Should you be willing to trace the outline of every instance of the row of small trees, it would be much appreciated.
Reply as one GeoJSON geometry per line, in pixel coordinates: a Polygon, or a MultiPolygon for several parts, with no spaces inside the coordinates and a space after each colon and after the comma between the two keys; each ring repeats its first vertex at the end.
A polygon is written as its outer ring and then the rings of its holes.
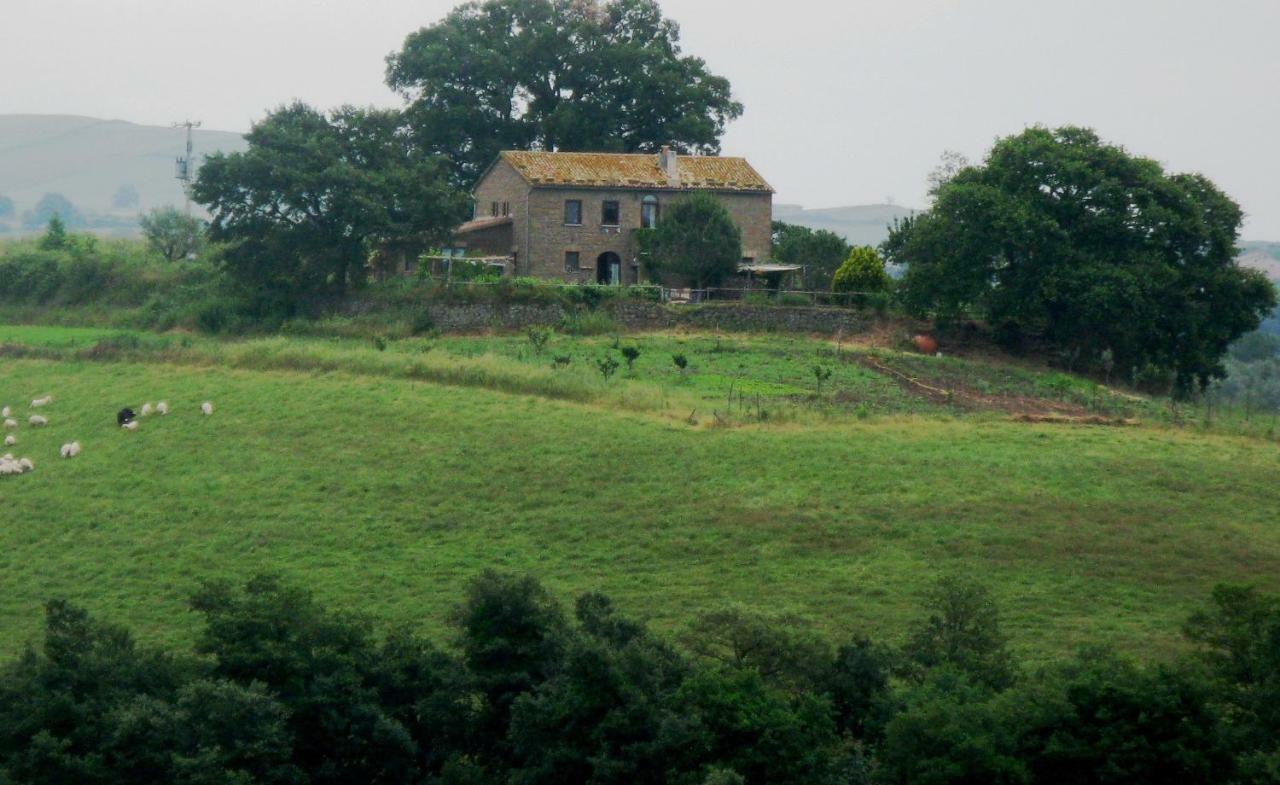
{"type": "Polygon", "coordinates": [[[699,616],[674,643],[617,610],[603,594],[583,594],[568,612],[534,579],[488,572],[472,581],[451,619],[452,637],[443,645],[401,627],[378,633],[369,619],[329,611],[305,591],[270,577],[206,584],[190,602],[202,621],[193,651],[156,649],[62,601],[48,603],[43,643],[0,668],[0,781],[17,785],[48,783],[226,785],[423,785],[871,785],[1060,785],[1087,783],[1241,785],[1272,783],[1280,766],[1280,603],[1248,589],[1223,589],[1185,626],[1190,656],[1174,664],[1138,666],[1108,651],[1089,650],[1057,663],[1023,667],[1010,653],[994,603],[981,585],[951,578],[935,585],[899,647],[856,636],[835,648],[799,620],[731,608],[699,616]]]}

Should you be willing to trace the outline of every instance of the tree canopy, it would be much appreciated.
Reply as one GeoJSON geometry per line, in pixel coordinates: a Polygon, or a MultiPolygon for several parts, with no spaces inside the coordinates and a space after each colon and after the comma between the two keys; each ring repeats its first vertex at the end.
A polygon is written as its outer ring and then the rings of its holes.
{"type": "Polygon", "coordinates": [[[981,165],[962,168],[939,181],[930,211],[897,224],[883,247],[890,261],[907,265],[904,300],[914,311],[948,320],[970,313],[980,315],[1006,340],[1046,342],[1071,364],[1095,362],[1109,352],[1117,368],[1136,375],[1152,370],[1167,373],[1182,392],[1223,374],[1221,358],[1232,341],[1256,327],[1277,301],[1273,287],[1259,274],[1237,267],[1235,246],[1243,214],[1238,205],[1201,174],[1167,174],[1159,164],[1103,142],[1092,130],[1070,127],[1053,130],[1037,127],[999,141],[981,165]]]}
{"type": "Polygon", "coordinates": [[[892,284],[892,280],[886,271],[884,262],[879,253],[873,248],[864,246],[851,249],[847,257],[835,272],[831,281],[832,292],[849,293],[875,293],[887,291],[892,284]]]}
{"type": "Polygon", "coordinates": [[[732,608],[710,611],[689,625],[679,647],[618,610],[604,594],[586,593],[567,612],[547,589],[530,577],[488,571],[471,581],[451,621],[455,635],[442,646],[405,628],[382,631],[372,620],[327,608],[306,590],[269,576],[205,583],[190,601],[199,621],[194,649],[159,650],[65,602],[47,603],[43,641],[0,666],[0,783],[289,785],[521,783],[527,785],[866,785],[994,783],[1053,785],[1190,782],[1247,785],[1274,782],[1279,763],[1280,600],[1249,588],[1219,587],[1209,605],[1187,623],[1188,657],[1180,663],[1140,666],[1096,648],[1033,669],[1012,667],[993,603],[982,586],[944,579],[928,597],[928,617],[916,623],[901,650],[856,637],[837,650],[797,619],[732,608]]]}
{"type": "Polygon", "coordinates": [[[213,214],[208,233],[213,240],[229,243],[224,262],[233,279],[257,296],[269,298],[286,311],[302,296],[339,291],[363,281],[370,253],[390,247],[426,248],[442,239],[465,216],[468,200],[448,183],[445,163],[418,145],[403,131],[398,112],[345,107],[326,114],[299,102],[272,112],[249,131],[247,151],[210,156],[202,167],[193,188],[193,198],[213,214]]]}
{"type": "Polygon", "coordinates": [[[1092,130],[1035,128],[997,142],[983,164],[959,170],[938,188],[932,210],[897,225],[884,245],[891,261],[906,265],[905,302],[916,311],[950,320],[973,311],[1010,341],[1046,341],[1070,362],[1095,362],[1109,351],[1117,367],[1135,375],[1151,370],[1169,374],[1180,392],[1222,375],[1221,357],[1233,340],[1252,330],[1275,305],[1275,291],[1263,276],[1235,265],[1237,239],[1242,218],[1240,207],[1201,174],[1167,174],[1161,165],[1102,142],[1092,130]]]}
{"type": "Polygon", "coordinates": [[[149,248],[169,261],[178,261],[197,251],[203,238],[204,226],[201,220],[187,215],[173,206],[153,209],[139,219],[140,228],[149,248]]]}
{"type": "Polygon", "coordinates": [[[778,262],[803,266],[802,276],[804,289],[817,291],[830,289],[833,276],[849,254],[850,246],[842,237],[828,230],[816,230],[806,227],[775,220],[773,224],[773,259],[778,262]]]}
{"type": "Polygon", "coordinates": [[[723,279],[736,274],[741,258],[741,232],[721,203],[711,195],[698,193],[676,202],[666,213],[648,241],[649,264],[657,273],[679,277],[696,289],[717,286],[723,279]]]}
{"type": "Polygon", "coordinates": [[[421,141],[433,150],[453,157],[457,182],[470,184],[502,149],[656,152],[664,143],[683,153],[717,153],[726,124],[740,115],[743,107],[732,98],[728,80],[710,73],[702,59],[682,54],[678,24],[664,17],[655,0],[488,0],[461,5],[440,22],[409,35],[401,50],[388,58],[387,83],[408,100],[407,119],[421,141]]]}
{"type": "Polygon", "coordinates": [[[60,218],[64,225],[68,228],[83,228],[87,223],[82,213],[76,208],[72,202],[60,193],[46,193],[33,208],[25,213],[23,219],[24,229],[33,230],[45,226],[56,216],[60,218]]]}

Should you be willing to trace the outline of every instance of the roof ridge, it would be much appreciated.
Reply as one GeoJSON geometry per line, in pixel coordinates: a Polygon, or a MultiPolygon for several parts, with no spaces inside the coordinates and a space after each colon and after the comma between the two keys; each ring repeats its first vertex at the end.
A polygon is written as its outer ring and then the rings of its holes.
{"type": "MultiPolygon", "coordinates": [[[[642,157],[657,157],[661,153],[612,152],[590,151],[553,151],[531,150],[513,150],[501,150],[502,155],[510,154],[529,155],[561,155],[584,156],[619,156],[642,157]]],[[[679,155],[680,160],[699,159],[745,160],[745,156],[710,155],[684,153],[679,155]]]]}

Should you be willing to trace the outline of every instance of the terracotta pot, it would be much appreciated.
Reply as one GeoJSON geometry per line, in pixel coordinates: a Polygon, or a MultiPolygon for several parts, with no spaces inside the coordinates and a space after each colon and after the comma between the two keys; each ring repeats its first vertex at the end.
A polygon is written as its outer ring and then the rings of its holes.
{"type": "Polygon", "coordinates": [[[938,342],[931,336],[922,334],[916,335],[913,339],[913,344],[917,350],[923,354],[930,355],[936,354],[938,350],[938,342]]]}

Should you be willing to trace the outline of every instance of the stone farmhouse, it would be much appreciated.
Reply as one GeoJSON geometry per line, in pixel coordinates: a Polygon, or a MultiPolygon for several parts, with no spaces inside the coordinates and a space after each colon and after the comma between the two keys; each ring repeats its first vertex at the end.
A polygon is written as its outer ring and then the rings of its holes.
{"type": "Polygon", "coordinates": [[[741,231],[743,262],[748,267],[765,262],[771,253],[772,188],[742,157],[682,156],[665,147],[659,154],[568,153],[503,151],[474,187],[475,217],[457,229],[453,248],[474,255],[509,257],[508,271],[515,275],[620,285],[638,284],[643,276],[637,232],[655,227],[672,203],[693,192],[708,192],[719,198],[741,231]]]}

